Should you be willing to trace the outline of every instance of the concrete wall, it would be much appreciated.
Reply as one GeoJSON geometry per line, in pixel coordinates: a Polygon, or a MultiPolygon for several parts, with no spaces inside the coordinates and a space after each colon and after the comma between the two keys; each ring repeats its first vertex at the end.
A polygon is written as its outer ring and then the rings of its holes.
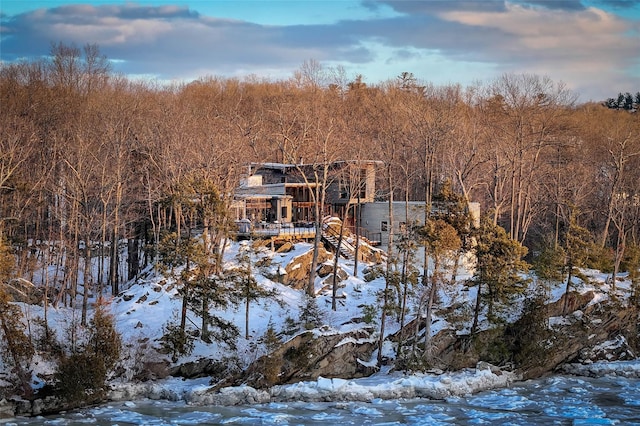
{"type": "MultiPolygon", "coordinates": [[[[381,247],[387,250],[389,234],[389,202],[374,202],[362,204],[362,219],[361,226],[371,233],[380,233],[381,237],[381,247]]],[[[394,235],[398,236],[401,232],[401,228],[406,222],[424,224],[424,211],[425,205],[424,201],[413,201],[406,203],[403,201],[397,201],[393,203],[394,235]]],[[[469,209],[473,219],[474,226],[478,227],[480,223],[480,207],[478,202],[469,203],[469,209]]]]}

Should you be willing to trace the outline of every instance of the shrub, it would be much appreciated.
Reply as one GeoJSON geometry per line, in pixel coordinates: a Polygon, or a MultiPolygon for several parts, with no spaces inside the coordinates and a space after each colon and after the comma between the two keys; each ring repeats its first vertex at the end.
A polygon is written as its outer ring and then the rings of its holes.
{"type": "Polygon", "coordinates": [[[305,330],[310,330],[318,327],[322,324],[321,313],[316,301],[315,297],[305,296],[304,304],[301,308],[300,315],[300,321],[305,330]]]}
{"type": "Polygon", "coordinates": [[[101,401],[105,395],[107,378],[119,360],[122,346],[120,336],[116,331],[113,317],[106,312],[104,303],[98,301],[94,314],[89,324],[87,341],[69,355],[63,355],[58,364],[57,369],[54,375],[56,383],[56,390],[59,396],[66,400],[72,406],[82,405],[101,401]]]}
{"type": "Polygon", "coordinates": [[[585,265],[588,268],[599,270],[605,273],[610,273],[613,271],[614,259],[614,255],[613,251],[609,248],[599,246],[595,244],[590,244],[585,265]]]}
{"type": "Polygon", "coordinates": [[[163,326],[163,335],[161,339],[161,347],[170,354],[173,362],[176,362],[180,356],[190,355],[194,348],[195,336],[190,335],[177,324],[173,322],[169,322],[163,326]]]}
{"type": "Polygon", "coordinates": [[[375,324],[378,313],[376,307],[373,305],[364,304],[366,305],[362,305],[362,316],[363,314],[362,320],[367,324],[375,324]]]}
{"type": "Polygon", "coordinates": [[[96,354],[87,352],[82,352],[63,357],[59,362],[55,375],[57,394],[73,406],[94,403],[101,401],[105,394],[105,386],[107,371],[104,364],[96,354]]]}

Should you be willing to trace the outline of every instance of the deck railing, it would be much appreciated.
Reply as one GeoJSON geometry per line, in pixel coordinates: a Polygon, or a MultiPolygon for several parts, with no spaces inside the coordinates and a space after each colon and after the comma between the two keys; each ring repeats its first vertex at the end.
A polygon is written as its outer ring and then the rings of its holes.
{"type": "Polygon", "coordinates": [[[315,237],[315,228],[312,223],[308,224],[309,223],[271,223],[261,222],[256,224],[242,224],[243,226],[239,226],[239,230],[236,235],[240,238],[269,238],[276,237],[290,239],[310,239],[315,237]]]}

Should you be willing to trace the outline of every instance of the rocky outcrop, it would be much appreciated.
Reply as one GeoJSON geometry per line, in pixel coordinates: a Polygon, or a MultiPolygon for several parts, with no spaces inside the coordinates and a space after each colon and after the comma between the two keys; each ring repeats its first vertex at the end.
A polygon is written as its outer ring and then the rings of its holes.
{"type": "Polygon", "coordinates": [[[204,377],[210,377],[212,382],[216,382],[221,381],[234,374],[239,374],[240,370],[237,364],[226,359],[218,360],[214,359],[202,358],[195,361],[184,363],[173,367],[170,371],[170,376],[181,377],[186,379],[190,379],[204,377]]]}
{"type": "MultiPolygon", "coordinates": [[[[292,287],[295,289],[301,289],[305,287],[308,282],[311,269],[313,254],[313,250],[311,250],[293,259],[285,268],[286,273],[282,278],[282,283],[292,287]]],[[[327,261],[332,255],[322,247],[319,247],[318,256],[318,265],[320,265],[327,261]]]]}
{"type": "Polygon", "coordinates": [[[355,378],[368,376],[377,369],[367,364],[377,344],[370,331],[361,329],[347,333],[329,333],[319,334],[309,331],[298,335],[267,356],[263,356],[250,366],[242,376],[234,379],[232,385],[247,385],[259,389],[277,385],[309,380],[315,380],[319,377],[330,378],[355,378]]]}
{"type": "MultiPolygon", "coordinates": [[[[621,361],[635,359],[640,352],[637,346],[640,333],[640,313],[637,308],[630,306],[622,306],[617,302],[606,299],[597,302],[595,292],[591,291],[582,294],[573,292],[546,306],[551,328],[545,330],[543,335],[529,335],[523,339],[540,339],[539,351],[528,347],[526,355],[518,357],[513,367],[526,379],[540,377],[556,370],[568,363],[579,363],[586,364],[601,360],[610,361],[621,361]],[[567,297],[566,315],[562,315],[566,298],[567,297]]],[[[527,343],[522,341],[523,337],[517,335],[525,326],[519,321],[502,329],[487,330],[480,332],[473,336],[458,336],[454,330],[444,329],[432,338],[434,358],[434,367],[446,370],[455,370],[471,367],[484,360],[494,363],[514,364],[514,356],[519,346],[527,343]]]]}

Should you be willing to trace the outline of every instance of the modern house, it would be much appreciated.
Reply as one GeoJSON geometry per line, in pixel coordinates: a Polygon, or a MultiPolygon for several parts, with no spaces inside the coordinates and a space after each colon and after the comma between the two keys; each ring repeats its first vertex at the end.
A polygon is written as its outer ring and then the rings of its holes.
{"type": "MultiPolygon", "coordinates": [[[[375,200],[376,188],[376,168],[380,161],[333,161],[327,168],[326,179],[323,165],[311,164],[253,163],[248,166],[246,175],[235,193],[233,208],[239,229],[239,236],[258,235],[299,239],[313,238],[316,234],[312,224],[316,222],[315,195],[323,183],[326,189],[326,196],[320,219],[332,216],[345,218],[345,224],[351,233],[366,237],[370,242],[386,247],[390,230],[389,202],[375,200]],[[344,214],[349,205],[348,215],[344,214]]],[[[393,202],[394,231],[397,235],[406,223],[424,223],[425,201],[393,202]]],[[[479,225],[480,208],[478,203],[469,203],[469,209],[476,225],[479,225]]]]}
{"type": "Polygon", "coordinates": [[[247,219],[252,223],[305,225],[316,221],[315,198],[320,185],[325,184],[326,192],[324,205],[321,217],[333,215],[341,217],[347,204],[356,205],[375,201],[375,173],[376,161],[339,161],[328,164],[326,178],[323,165],[306,164],[258,163],[249,165],[247,174],[236,191],[234,205],[236,213],[236,220],[247,219]]]}

